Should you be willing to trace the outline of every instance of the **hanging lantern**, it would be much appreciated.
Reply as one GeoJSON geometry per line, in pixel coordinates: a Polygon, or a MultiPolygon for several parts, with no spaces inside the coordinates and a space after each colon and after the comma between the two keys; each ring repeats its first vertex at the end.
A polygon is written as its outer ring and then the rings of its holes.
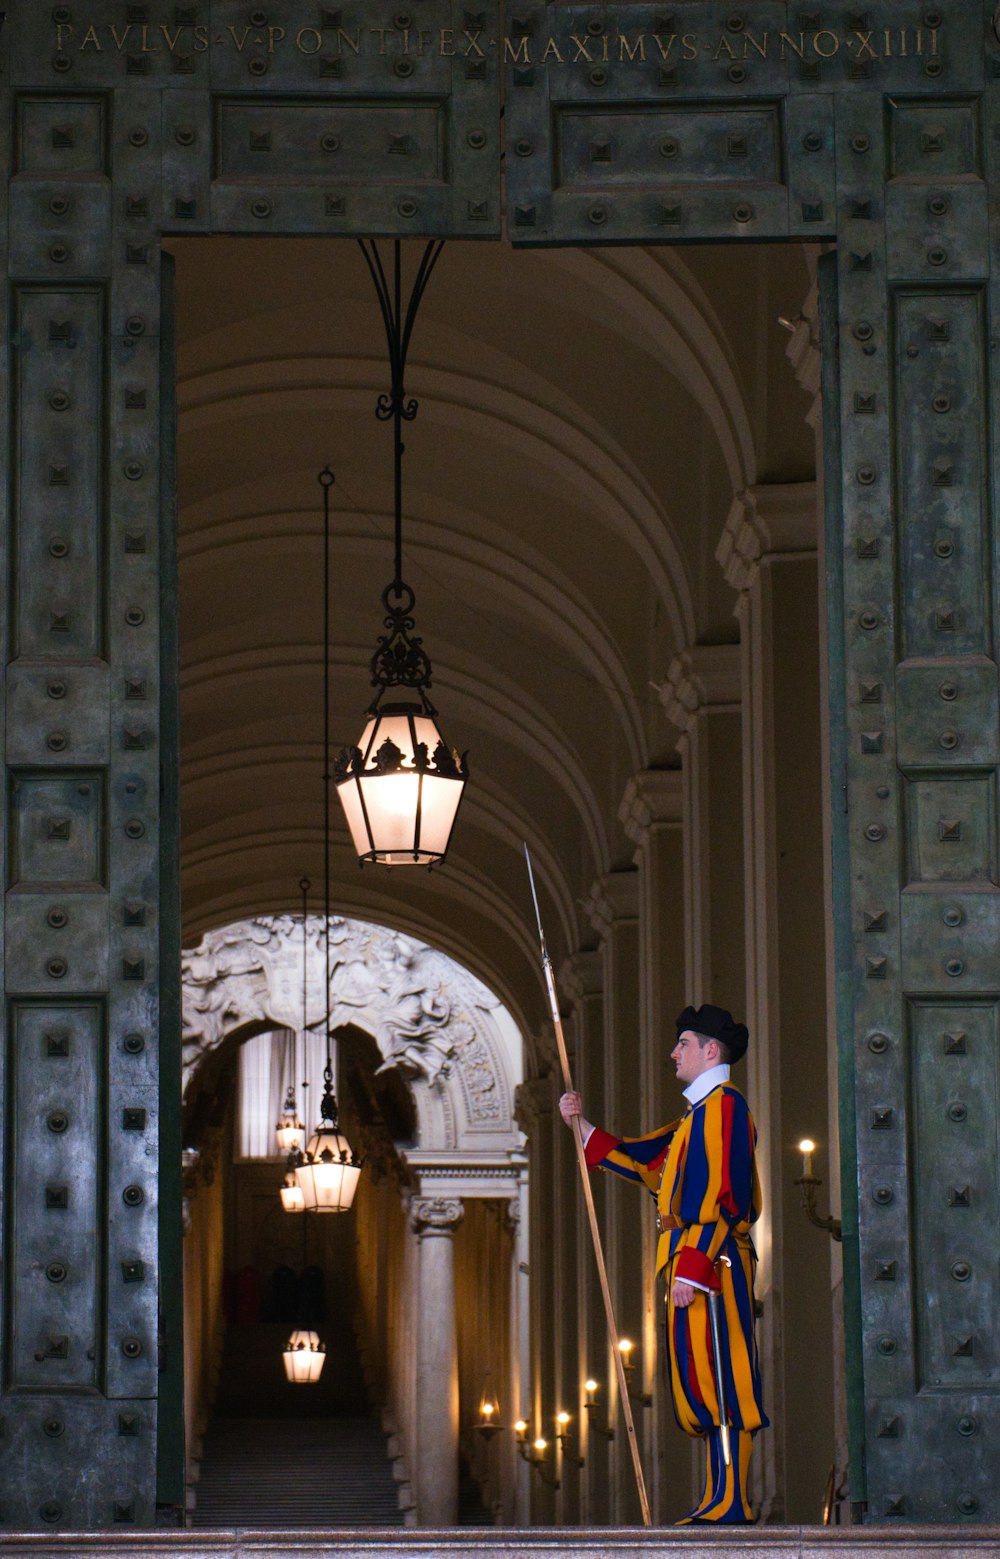
{"type": "MultiPolygon", "coordinates": [[[[415,419],[419,402],[405,394],[404,379],[408,347],[419,304],[443,245],[434,239],[427,244],[413,283],[404,321],[402,316],[399,242],[395,242],[393,284],[391,288],[375,243],[359,241],[377,292],[388,346],[392,388],[377,401],[376,417],[393,423],[395,567],[393,579],[382,595],[385,633],[381,635],[370,663],[371,682],[378,690],[358,745],[342,750],[334,778],[359,861],[390,865],[432,865],[444,860],[468,773],[467,760],[444,740],[426,690],[431,686],[431,665],[420,638],[413,635],[415,594],[402,578],[402,423],[415,419]],[[400,691],[383,703],[389,689],[400,691]]],[[[329,485],[323,487],[327,533],[329,524],[329,485]]]]}
{"type": "Polygon", "coordinates": [[[321,1343],[316,1332],[296,1329],[292,1334],[283,1352],[283,1356],[286,1378],[290,1383],[309,1384],[318,1382],[324,1366],[326,1354],[325,1344],[321,1343]]]}
{"type": "Polygon", "coordinates": [[[332,1071],[329,1060],[325,1070],[326,1090],[321,1105],[321,1121],[304,1150],[295,1156],[294,1177],[302,1193],[305,1211],[326,1213],[345,1212],[351,1207],[360,1174],[361,1164],[354,1157],[348,1142],[338,1128],[336,1104],[332,1092],[332,1071]]]}
{"type": "Polygon", "coordinates": [[[430,682],[430,665],[418,639],[410,639],[412,591],[400,584],[405,606],[392,605],[393,585],[383,593],[386,631],[371,662],[372,680],[380,690],[368,712],[368,719],[358,746],[343,749],[334,769],[335,781],[359,861],[390,865],[435,864],[444,859],[468,774],[467,759],[448,746],[436,722],[436,711],[424,691],[430,682]],[[417,696],[381,702],[388,688],[403,686],[417,696]]]}
{"type": "Polygon", "coordinates": [[[285,1212],[298,1213],[305,1212],[305,1203],[302,1191],[296,1180],[294,1170],[290,1169],[285,1176],[280,1192],[282,1207],[285,1212]]]}
{"type": "Polygon", "coordinates": [[[298,1148],[305,1134],[304,1128],[298,1117],[293,1084],[289,1082],[286,1098],[284,1102],[283,1113],[276,1126],[276,1134],[278,1147],[283,1153],[287,1154],[298,1148]]]}

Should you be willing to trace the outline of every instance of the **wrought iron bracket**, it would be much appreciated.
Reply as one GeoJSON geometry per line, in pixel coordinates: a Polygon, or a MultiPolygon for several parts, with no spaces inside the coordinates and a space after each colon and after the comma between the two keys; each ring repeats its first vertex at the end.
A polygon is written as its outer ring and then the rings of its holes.
{"type": "Polygon", "coordinates": [[[800,1190],[802,1206],[811,1224],[829,1233],[832,1239],[838,1242],[842,1241],[842,1222],[831,1215],[824,1216],[818,1213],[816,1202],[816,1191],[823,1182],[815,1176],[801,1176],[794,1183],[800,1190]]]}

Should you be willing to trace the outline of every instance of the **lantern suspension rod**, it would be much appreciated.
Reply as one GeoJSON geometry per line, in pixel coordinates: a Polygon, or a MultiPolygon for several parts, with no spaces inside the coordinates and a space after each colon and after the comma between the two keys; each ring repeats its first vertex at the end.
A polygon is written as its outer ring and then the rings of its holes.
{"type": "MultiPolygon", "coordinates": [[[[307,934],[308,896],[311,886],[311,880],[304,876],[299,881],[302,907],[303,955],[302,1011],[301,1025],[303,1070],[305,1070],[306,1058],[306,1041],[308,1002],[308,938],[307,934]]],[[[297,1069],[297,1052],[293,1059],[293,1068],[297,1069]]]]}
{"type": "Polygon", "coordinates": [[[385,329],[390,364],[391,390],[379,396],[375,414],[380,421],[393,420],[394,437],[394,577],[391,589],[395,596],[403,594],[402,559],[402,459],[405,448],[402,437],[402,423],[415,420],[419,403],[415,397],[407,398],[405,391],[405,372],[409,346],[420,303],[443,247],[444,240],[430,240],[426,245],[413,281],[404,317],[402,299],[401,264],[401,243],[398,239],[393,242],[393,275],[390,283],[377,246],[373,240],[358,239],[375,288],[385,329]]]}
{"type": "Polygon", "coordinates": [[[330,496],[335,477],[328,466],[319,475],[323,496],[324,533],[323,538],[323,805],[324,827],[324,953],[325,975],[325,1038],[324,1099],[321,1114],[326,1115],[326,1105],[333,1095],[330,1023],[330,928],[331,878],[330,865],[331,843],[331,784],[332,780],[330,722],[330,496]]]}

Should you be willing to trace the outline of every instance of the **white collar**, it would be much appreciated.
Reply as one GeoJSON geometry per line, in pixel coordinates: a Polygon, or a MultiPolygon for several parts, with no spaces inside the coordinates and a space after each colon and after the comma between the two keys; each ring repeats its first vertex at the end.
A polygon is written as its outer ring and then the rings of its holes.
{"type": "Polygon", "coordinates": [[[720,1063],[708,1069],[697,1077],[683,1092],[684,1096],[692,1107],[698,1104],[712,1091],[717,1087],[729,1081],[730,1075],[730,1066],[724,1063],[720,1063]]]}

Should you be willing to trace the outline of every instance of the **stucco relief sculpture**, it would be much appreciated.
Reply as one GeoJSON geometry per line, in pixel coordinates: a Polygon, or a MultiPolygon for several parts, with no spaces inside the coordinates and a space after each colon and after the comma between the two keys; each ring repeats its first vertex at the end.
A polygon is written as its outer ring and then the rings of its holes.
{"type": "MultiPolygon", "coordinates": [[[[440,1086],[457,1067],[472,1121],[499,1124],[504,1114],[494,1057],[482,1027],[500,1002],[472,975],[443,954],[402,933],[364,922],[334,917],[331,923],[331,1015],[334,1028],[354,1022],[372,1033],[384,1058],[381,1070],[395,1066],[409,1078],[440,1086]]],[[[307,923],[306,1013],[302,1013],[302,922],[287,916],[263,916],[208,932],[196,948],[182,954],[183,1057],[185,1089],[199,1062],[231,1033],[250,1024],[269,1023],[298,1030],[319,1026],[325,1018],[323,921],[311,916],[307,923]]]]}

